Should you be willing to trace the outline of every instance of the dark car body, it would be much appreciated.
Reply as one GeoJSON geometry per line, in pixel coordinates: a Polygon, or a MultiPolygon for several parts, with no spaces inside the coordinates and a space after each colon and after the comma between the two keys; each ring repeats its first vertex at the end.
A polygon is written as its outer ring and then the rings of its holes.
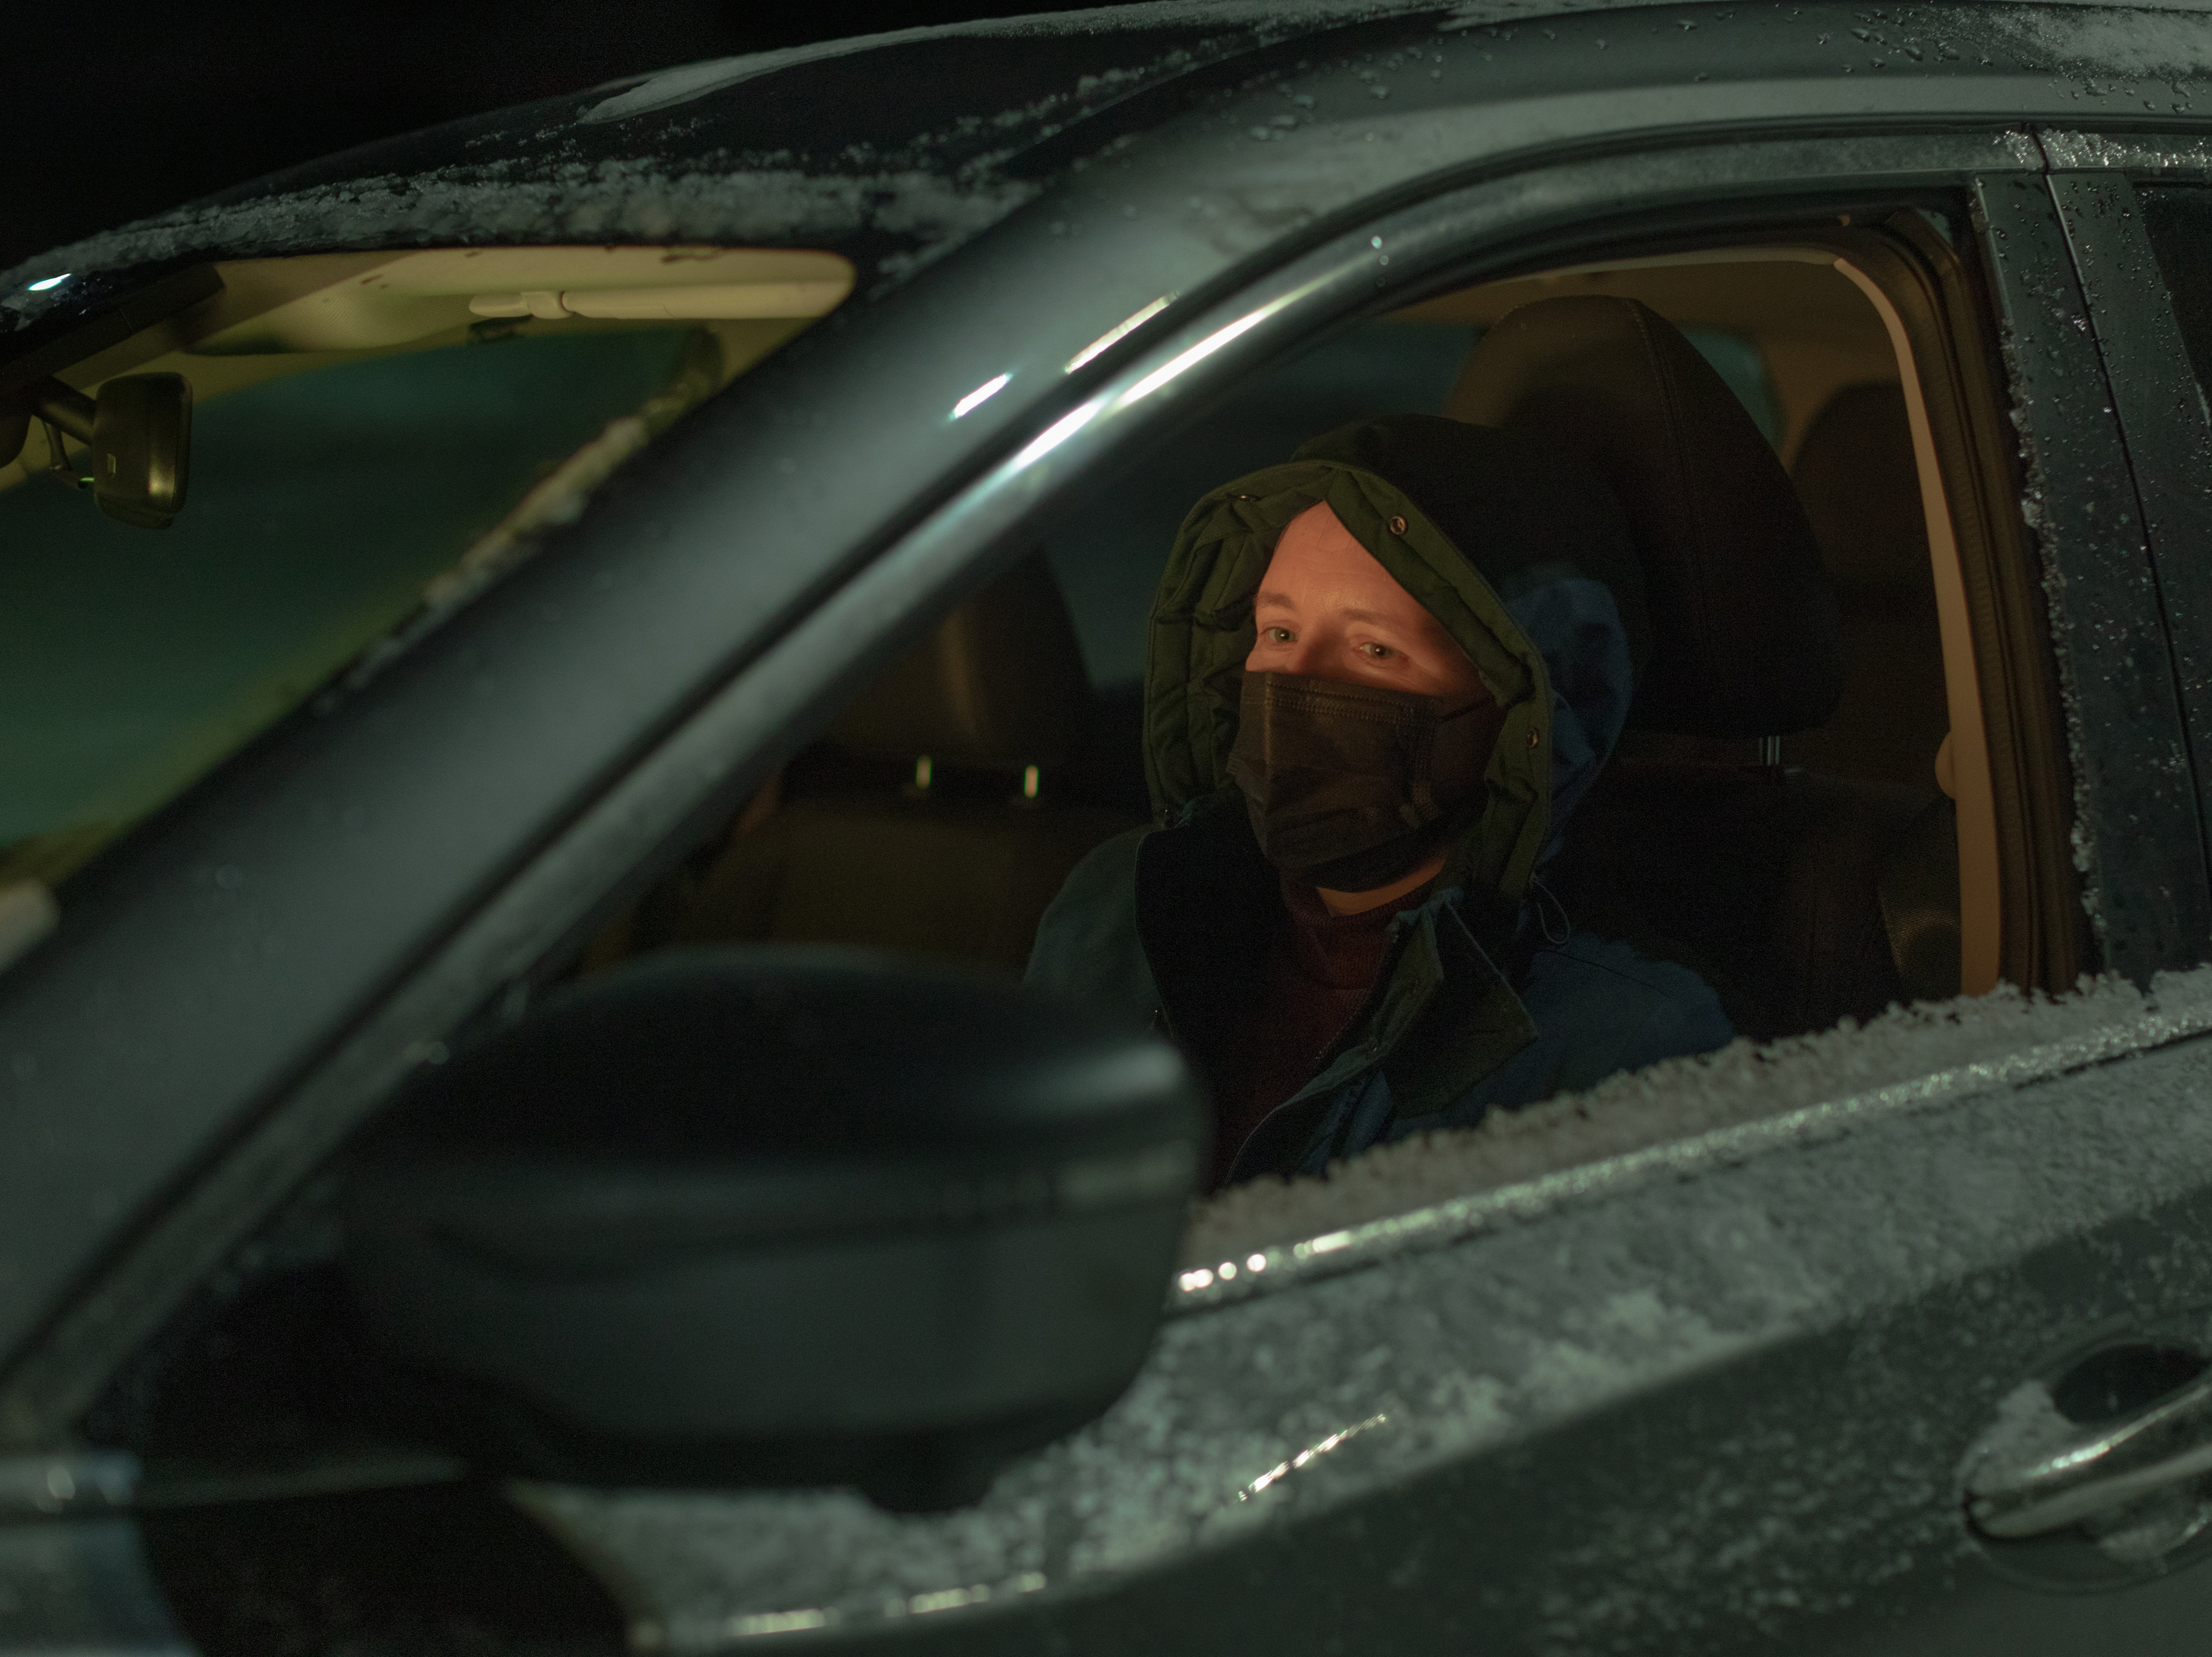
{"type": "Polygon", "coordinates": [[[10,272],[0,361],[35,351],[167,271],[205,258],[467,243],[729,240],[840,251],[860,269],[854,300],[643,454],[534,559],[238,755],[70,882],[56,931],[0,979],[0,1646],[177,1645],[127,1511],[78,1424],[117,1369],[415,1065],[489,1007],[518,1004],[611,907],[647,886],[903,646],[1015,555],[1036,515],[1240,372],[1390,300],[1622,244],[1668,246],[1922,203],[1968,264],[2014,429],[1978,433],[1990,483],[1979,506],[2025,552],[1985,571],[1985,700],[2011,788],[2006,977],[2033,992],[2110,974],[2087,998],[2051,1005],[2012,993],[1923,1024],[1819,1036],[1771,1061],[1768,1109],[1698,1113],[1605,1160],[1404,1209],[1186,1273],[1148,1369],[1106,1418],[1014,1468],[973,1510],[895,1519],[842,1492],[656,1494],[540,1487],[526,1505],[615,1587],[637,1650],[884,1636],[946,1651],[2193,1651],[2212,1597],[2185,1540],[2136,1559],[2073,1538],[2027,1557],[1975,1540],[1960,1466],[2014,1392],[2102,1342],[2212,1351],[2212,1014],[2206,801],[2212,798],[2212,433],[2135,192],[2212,181],[2212,15],[2194,6],[1470,3],[1455,7],[1156,5],[900,35],[689,69],[432,130],[258,182],[10,272]],[[946,411],[998,375],[1005,388],[955,421],[946,411]]]}

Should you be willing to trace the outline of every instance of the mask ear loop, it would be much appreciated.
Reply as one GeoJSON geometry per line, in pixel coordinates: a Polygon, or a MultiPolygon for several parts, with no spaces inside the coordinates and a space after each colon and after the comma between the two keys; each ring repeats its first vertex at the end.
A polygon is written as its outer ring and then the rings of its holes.
{"type": "Polygon", "coordinates": [[[1450,812],[1434,791],[1439,777],[1445,779],[1447,788],[1480,794],[1483,775],[1505,719],[1505,709],[1486,693],[1460,707],[1443,713],[1422,737],[1411,777],[1413,810],[1407,813],[1409,826],[1419,828],[1445,819],[1450,812]]]}
{"type": "Polygon", "coordinates": [[[1571,932],[1571,921],[1561,901],[1540,878],[1531,875],[1528,888],[1537,926],[1547,943],[1555,948],[1565,944],[1571,932]]]}

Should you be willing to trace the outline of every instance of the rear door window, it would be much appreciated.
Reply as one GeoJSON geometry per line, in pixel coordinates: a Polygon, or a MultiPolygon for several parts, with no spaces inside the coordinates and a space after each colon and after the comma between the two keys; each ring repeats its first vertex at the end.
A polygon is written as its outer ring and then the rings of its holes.
{"type": "Polygon", "coordinates": [[[2136,190],[2153,249],[2172,301],[2190,365],[2203,398],[2205,386],[2212,385],[2212,189],[2197,186],[2142,186],[2136,190]]]}

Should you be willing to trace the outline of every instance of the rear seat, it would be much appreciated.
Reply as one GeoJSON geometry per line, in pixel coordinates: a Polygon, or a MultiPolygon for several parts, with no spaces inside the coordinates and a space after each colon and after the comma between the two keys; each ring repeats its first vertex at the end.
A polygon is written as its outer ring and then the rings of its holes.
{"type": "Polygon", "coordinates": [[[1839,616],[1846,678],[1842,703],[1830,722],[1791,738],[1789,756],[1816,772],[1891,780],[1933,792],[1933,762],[1948,727],[1941,635],[1917,470],[1902,391],[1893,383],[1855,385],[1837,393],[1814,419],[1795,460],[1793,478],[1825,557],[1839,616]]]}
{"type": "Polygon", "coordinates": [[[1843,702],[1829,723],[1791,739],[1789,756],[1816,772],[1893,781],[1911,786],[1923,804],[1913,822],[1883,849],[1878,873],[1883,915],[1905,995],[1913,999],[1948,998],[1960,991],[1960,904],[1955,807],[1929,784],[1949,724],[1940,625],[1912,441],[1902,388],[1893,382],[1850,385],[1835,394],[1810,425],[1792,467],[1796,489],[1822,547],[1838,603],[1847,677],[1843,702]]]}

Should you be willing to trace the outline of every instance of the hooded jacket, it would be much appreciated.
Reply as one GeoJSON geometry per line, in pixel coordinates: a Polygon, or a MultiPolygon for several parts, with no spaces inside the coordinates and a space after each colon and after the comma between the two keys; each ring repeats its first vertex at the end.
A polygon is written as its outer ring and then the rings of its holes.
{"type": "Polygon", "coordinates": [[[1325,501],[1349,531],[1459,643],[1505,714],[1480,801],[1455,839],[1425,902],[1395,917],[1376,991],[1328,1063],[1252,1132],[1231,1165],[1231,1182],[1264,1173],[1314,1173],[1370,1145],[1585,1088],[1617,1071],[1724,1045],[1734,1034],[1711,990],[1688,969],[1574,931],[1536,877],[1623,728],[1649,639],[1638,568],[1622,509],[1595,468],[1518,434],[1429,416],[1400,416],[1346,428],[1305,444],[1291,462],[1242,477],[1200,500],[1181,528],[1152,608],[1145,689],[1146,763],[1157,825],[1106,841],[1076,868],[1041,920],[1028,981],[1125,1008],[1169,1034],[1218,1089],[1258,992],[1271,933],[1283,919],[1279,879],[1261,857],[1227,762],[1237,732],[1243,665],[1255,641],[1253,599],[1282,530],[1302,512],[1325,501]]]}

